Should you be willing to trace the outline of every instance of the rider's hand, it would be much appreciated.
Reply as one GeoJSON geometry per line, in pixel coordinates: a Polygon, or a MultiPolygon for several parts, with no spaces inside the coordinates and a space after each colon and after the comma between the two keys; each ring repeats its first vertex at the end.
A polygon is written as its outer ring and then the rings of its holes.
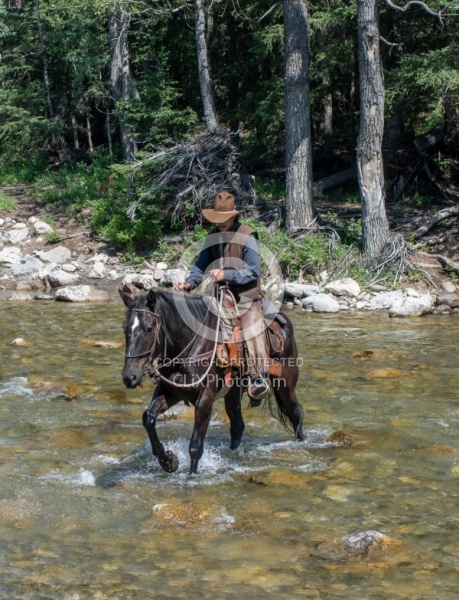
{"type": "Polygon", "coordinates": [[[185,291],[189,291],[190,287],[190,284],[183,281],[176,281],[173,286],[175,291],[181,291],[181,290],[185,291]]]}
{"type": "Polygon", "coordinates": [[[214,281],[218,283],[223,281],[225,277],[224,274],[224,270],[222,269],[212,269],[214,270],[210,270],[209,273],[214,280],[214,281]]]}

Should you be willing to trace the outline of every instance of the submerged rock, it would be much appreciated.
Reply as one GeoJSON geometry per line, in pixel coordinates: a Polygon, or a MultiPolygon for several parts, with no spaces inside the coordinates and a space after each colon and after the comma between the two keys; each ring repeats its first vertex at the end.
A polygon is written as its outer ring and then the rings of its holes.
{"type": "Polygon", "coordinates": [[[359,560],[380,558],[383,554],[392,549],[399,548],[403,545],[400,541],[389,537],[376,530],[368,530],[346,536],[325,541],[318,544],[313,555],[324,560],[335,562],[343,562],[351,560],[359,560]]]}

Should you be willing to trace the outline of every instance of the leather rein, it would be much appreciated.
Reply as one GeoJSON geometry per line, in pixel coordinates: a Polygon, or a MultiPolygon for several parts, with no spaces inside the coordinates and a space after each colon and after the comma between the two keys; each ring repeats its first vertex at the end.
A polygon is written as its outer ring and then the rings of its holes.
{"type": "MultiPolygon", "coordinates": [[[[192,339],[178,355],[174,358],[169,360],[173,363],[178,363],[185,364],[188,362],[193,362],[198,358],[211,358],[208,368],[202,377],[196,382],[188,384],[182,384],[167,378],[160,373],[159,369],[163,368],[170,365],[161,365],[159,358],[153,358],[159,348],[160,322],[160,315],[156,312],[146,309],[134,308],[128,309],[128,312],[143,312],[152,315],[155,319],[155,336],[151,348],[145,352],[133,355],[125,354],[125,359],[140,358],[148,356],[149,357],[143,369],[145,373],[149,373],[150,377],[159,379],[173,387],[184,388],[196,387],[202,383],[209,373],[214,362],[218,343],[218,337],[220,328],[222,301],[221,297],[218,313],[217,325],[215,329],[216,333],[213,349],[207,352],[191,357],[179,358],[193,343],[197,337],[201,328],[196,332],[192,339]]],[[[205,317],[201,326],[204,326],[205,317]]],[[[206,316],[209,312],[210,306],[209,307],[206,316]]]]}

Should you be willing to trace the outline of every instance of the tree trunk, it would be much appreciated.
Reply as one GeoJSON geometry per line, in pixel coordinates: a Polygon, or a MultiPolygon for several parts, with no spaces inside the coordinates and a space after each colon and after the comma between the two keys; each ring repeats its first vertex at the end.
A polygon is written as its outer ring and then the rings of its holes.
{"type": "MultiPolygon", "coordinates": [[[[325,156],[329,156],[333,154],[333,104],[332,95],[328,90],[323,99],[323,110],[321,128],[322,130],[323,142],[321,146],[321,151],[325,156]]],[[[327,91],[330,87],[330,79],[327,73],[322,78],[322,84],[327,91]]]]}
{"type": "Polygon", "coordinates": [[[205,6],[206,0],[195,0],[195,28],[197,52],[198,68],[200,86],[204,116],[206,127],[209,132],[214,132],[219,131],[219,127],[215,105],[215,99],[210,66],[208,40],[206,21],[206,10],[205,6]]]}
{"type": "Polygon", "coordinates": [[[385,208],[385,189],[382,144],[384,124],[384,89],[382,67],[379,48],[379,38],[377,0],[357,0],[358,16],[359,64],[360,102],[360,128],[357,145],[357,170],[362,200],[363,244],[364,253],[370,258],[375,258],[380,254],[388,239],[389,229],[385,208]]]}
{"type": "Polygon", "coordinates": [[[137,149],[137,145],[134,136],[133,128],[126,124],[126,116],[122,109],[118,110],[116,106],[119,102],[124,102],[134,99],[139,99],[139,95],[135,86],[130,69],[128,44],[129,14],[123,9],[120,6],[109,19],[110,54],[111,81],[113,96],[115,101],[115,108],[120,128],[124,161],[128,163],[133,162],[137,149]]]}
{"type": "Polygon", "coordinates": [[[283,6],[284,14],[285,74],[285,131],[286,153],[286,225],[289,232],[293,234],[297,229],[312,227],[316,217],[316,210],[314,205],[312,189],[312,148],[310,116],[309,69],[309,42],[307,9],[305,0],[284,0],[283,6]]]}
{"type": "Polygon", "coordinates": [[[43,33],[41,21],[41,14],[40,3],[38,0],[36,3],[36,13],[38,28],[39,37],[41,49],[43,68],[43,80],[44,86],[47,102],[47,118],[52,119],[54,115],[51,99],[51,89],[49,75],[47,53],[46,45],[43,33]]]}
{"type": "Polygon", "coordinates": [[[79,145],[78,126],[77,120],[74,114],[71,117],[71,121],[73,136],[74,143],[73,145],[74,149],[79,149],[79,145]]]}
{"type": "Polygon", "coordinates": [[[88,148],[90,153],[94,153],[94,148],[92,136],[92,132],[91,119],[89,115],[87,115],[86,118],[86,122],[87,126],[86,128],[87,134],[88,148]]]}

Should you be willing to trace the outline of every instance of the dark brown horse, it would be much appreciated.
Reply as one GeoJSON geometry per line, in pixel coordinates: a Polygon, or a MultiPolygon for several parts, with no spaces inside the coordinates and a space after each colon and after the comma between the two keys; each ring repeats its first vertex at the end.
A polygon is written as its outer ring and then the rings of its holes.
{"type": "MultiPolygon", "coordinates": [[[[242,379],[233,375],[233,386],[225,387],[224,370],[218,367],[215,360],[217,337],[213,334],[219,330],[218,311],[209,310],[209,302],[200,297],[151,291],[146,295],[138,295],[135,287],[125,285],[120,294],[128,310],[123,327],[126,340],[125,362],[122,375],[124,384],[130,389],[140,385],[144,375],[147,371],[157,383],[151,404],[143,414],[143,424],[149,436],[153,454],[166,472],[175,472],[178,467],[178,458],[170,451],[166,450],[156,434],[156,418],[181,401],[195,407],[194,427],[189,446],[190,462],[190,474],[195,474],[204,449],[204,440],[217,394],[224,397],[225,409],[230,420],[231,450],[238,447],[245,427],[241,410],[241,397],[246,385],[242,379]]],[[[270,378],[278,409],[278,416],[285,425],[288,419],[298,440],[304,439],[302,430],[303,414],[301,406],[297,400],[295,389],[298,377],[297,350],[291,322],[284,316],[283,335],[284,339],[283,350],[278,358],[282,368],[279,376],[270,378]]]]}

